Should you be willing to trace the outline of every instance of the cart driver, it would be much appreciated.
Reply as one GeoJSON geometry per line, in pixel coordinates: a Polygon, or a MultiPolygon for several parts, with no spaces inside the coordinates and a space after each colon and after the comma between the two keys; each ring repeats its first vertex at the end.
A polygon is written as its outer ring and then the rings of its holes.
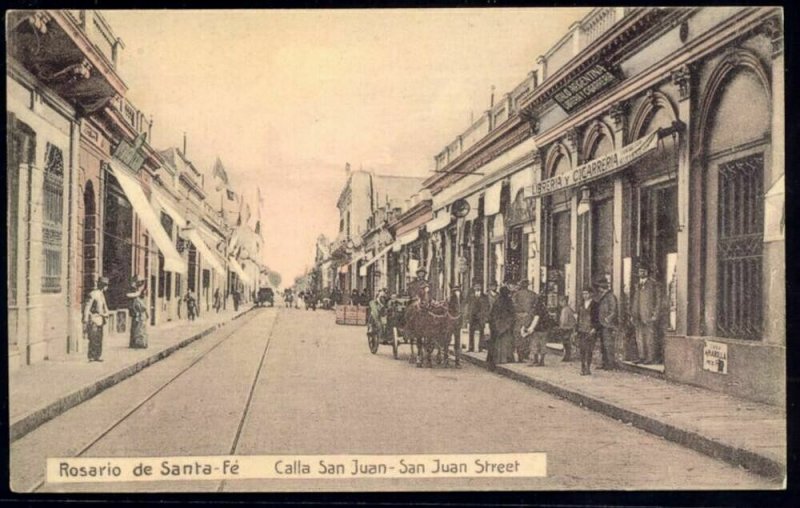
{"type": "Polygon", "coordinates": [[[408,289],[409,297],[420,300],[420,304],[426,304],[429,299],[429,285],[426,277],[428,272],[421,266],[416,272],[417,278],[408,284],[408,289]]]}

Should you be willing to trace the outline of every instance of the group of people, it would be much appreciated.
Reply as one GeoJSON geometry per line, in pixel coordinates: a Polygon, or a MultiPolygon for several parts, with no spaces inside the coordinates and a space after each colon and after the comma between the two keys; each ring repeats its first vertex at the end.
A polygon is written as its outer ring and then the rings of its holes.
{"type": "MultiPolygon", "coordinates": [[[[97,282],[96,288],[91,291],[84,308],[83,321],[88,341],[88,362],[102,362],[103,344],[103,338],[105,326],[111,314],[108,308],[104,293],[108,290],[109,280],[105,277],[100,277],[97,282]]],[[[135,349],[148,348],[147,329],[147,323],[149,316],[146,300],[147,288],[144,280],[135,278],[131,280],[129,292],[125,294],[129,300],[130,328],[130,334],[129,347],[135,349]]]]}
{"type": "MultiPolygon", "coordinates": [[[[577,312],[571,308],[566,297],[562,297],[560,310],[555,318],[549,312],[544,297],[531,290],[527,279],[516,281],[507,278],[500,287],[494,282],[490,284],[488,293],[484,293],[481,283],[477,281],[465,299],[462,295],[460,286],[451,286],[449,305],[451,311],[461,313],[462,324],[468,329],[468,352],[487,350],[487,361],[491,369],[501,363],[526,362],[531,366],[544,366],[548,340],[560,340],[564,346],[563,361],[572,361],[572,343],[577,341],[581,363],[581,375],[590,375],[593,352],[599,339],[602,362],[600,369],[615,369],[614,340],[618,323],[617,299],[610,289],[610,284],[604,276],[595,281],[592,287],[584,288],[577,312]],[[489,335],[484,334],[488,323],[489,335]]],[[[409,283],[409,294],[421,301],[428,300],[429,288],[425,270],[421,268],[417,273],[417,279],[409,283]]],[[[460,330],[455,336],[456,365],[460,356],[460,330]]]]}

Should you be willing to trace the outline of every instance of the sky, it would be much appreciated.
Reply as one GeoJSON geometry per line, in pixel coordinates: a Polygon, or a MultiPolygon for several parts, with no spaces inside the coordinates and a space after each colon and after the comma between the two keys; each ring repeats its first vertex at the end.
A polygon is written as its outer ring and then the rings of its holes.
{"type": "Polygon", "coordinates": [[[345,164],[386,174],[428,176],[433,169],[433,157],[469,126],[472,115],[477,118],[489,107],[492,85],[497,100],[524,80],[538,58],[567,33],[570,25],[590,12],[587,8],[498,9],[177,11],[103,11],[104,16],[125,45],[118,71],[129,86],[128,99],[153,120],[151,144],[156,148],[181,147],[186,132],[188,158],[207,172],[219,156],[236,188],[245,192],[255,206],[255,189],[260,186],[265,202],[262,212],[265,263],[289,282],[313,265],[315,242],[320,233],[334,239],[338,229],[337,198],[346,181],[345,164]]]}

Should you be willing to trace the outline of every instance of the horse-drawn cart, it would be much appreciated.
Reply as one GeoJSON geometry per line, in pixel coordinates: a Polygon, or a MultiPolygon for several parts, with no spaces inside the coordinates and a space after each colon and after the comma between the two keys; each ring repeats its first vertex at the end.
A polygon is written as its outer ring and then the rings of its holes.
{"type": "Polygon", "coordinates": [[[452,314],[445,303],[428,302],[422,303],[418,300],[404,299],[393,299],[384,304],[374,301],[370,303],[367,324],[367,336],[370,350],[374,355],[381,344],[392,345],[394,358],[398,358],[398,349],[401,344],[408,344],[411,348],[410,362],[415,362],[419,368],[424,365],[432,366],[432,350],[437,349],[437,362],[448,366],[450,340],[454,333],[460,333],[460,313],[452,314]]]}
{"type": "Polygon", "coordinates": [[[405,310],[411,300],[402,298],[394,298],[384,304],[374,300],[370,303],[367,314],[367,335],[370,352],[376,354],[380,345],[392,345],[394,359],[398,358],[398,349],[401,344],[410,344],[403,334],[405,310]]]}

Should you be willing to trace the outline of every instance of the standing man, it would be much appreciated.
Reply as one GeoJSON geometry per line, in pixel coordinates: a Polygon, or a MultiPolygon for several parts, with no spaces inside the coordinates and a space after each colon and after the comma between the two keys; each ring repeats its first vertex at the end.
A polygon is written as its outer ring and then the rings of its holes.
{"type": "Polygon", "coordinates": [[[221,298],[220,289],[221,288],[217,287],[214,292],[213,297],[213,307],[216,313],[219,313],[221,306],[221,298]]]}
{"type": "Polygon", "coordinates": [[[102,347],[104,327],[109,314],[105,297],[105,291],[108,287],[109,281],[107,277],[99,277],[97,284],[97,288],[91,291],[84,310],[84,321],[86,328],[89,342],[88,353],[88,358],[89,362],[95,361],[102,362],[102,347]]]}
{"type": "Polygon", "coordinates": [[[485,347],[484,329],[488,319],[490,306],[489,297],[483,293],[482,288],[480,283],[476,281],[473,286],[473,290],[469,295],[467,299],[466,310],[466,317],[468,325],[469,341],[469,352],[475,352],[475,341],[474,337],[476,332],[478,333],[478,352],[482,352],[485,347]]]}
{"type": "Polygon", "coordinates": [[[598,319],[600,327],[598,331],[601,345],[602,359],[601,370],[613,370],[615,367],[615,336],[618,323],[618,308],[616,296],[610,290],[610,284],[606,278],[602,277],[595,282],[598,319]]]}
{"type": "Polygon", "coordinates": [[[658,282],[653,279],[646,264],[642,264],[639,268],[639,280],[632,301],[632,315],[634,322],[638,358],[634,361],[638,363],[651,364],[655,363],[658,356],[656,349],[656,329],[662,304],[661,293],[658,282]]]}
{"type": "Polygon", "coordinates": [[[455,367],[460,369],[461,341],[461,330],[463,322],[463,312],[464,308],[460,285],[456,284],[451,286],[451,295],[449,301],[448,309],[450,314],[459,316],[457,325],[453,334],[455,358],[455,367]]]}
{"type": "Polygon", "coordinates": [[[582,293],[582,302],[578,308],[577,317],[577,331],[581,362],[581,375],[591,375],[591,365],[597,331],[599,327],[599,322],[597,310],[597,304],[594,298],[590,287],[585,287],[582,293]]]}
{"type": "Polygon", "coordinates": [[[533,322],[535,309],[538,299],[538,295],[529,289],[529,283],[527,279],[521,279],[518,283],[517,290],[512,297],[517,324],[514,328],[514,344],[517,355],[517,362],[525,362],[530,356],[530,340],[523,334],[522,329],[529,326],[533,322]]]}

